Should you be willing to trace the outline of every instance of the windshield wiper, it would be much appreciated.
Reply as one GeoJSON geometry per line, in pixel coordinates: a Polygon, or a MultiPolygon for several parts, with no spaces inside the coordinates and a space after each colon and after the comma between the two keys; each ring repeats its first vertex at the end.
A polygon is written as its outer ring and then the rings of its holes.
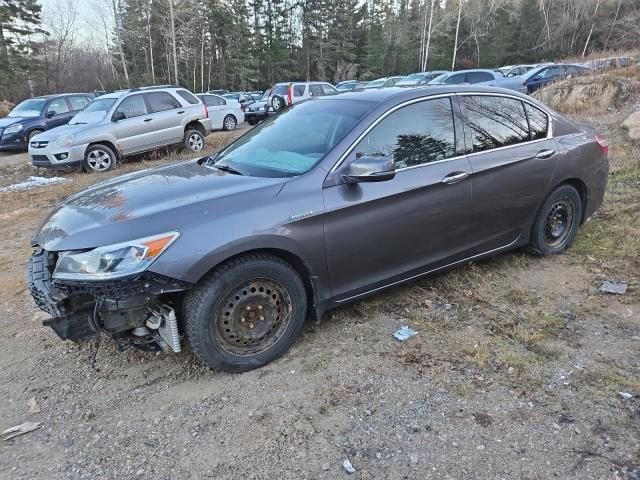
{"type": "Polygon", "coordinates": [[[245,175],[245,174],[234,168],[228,165],[211,164],[210,166],[218,169],[222,171],[238,175],[245,175]]]}

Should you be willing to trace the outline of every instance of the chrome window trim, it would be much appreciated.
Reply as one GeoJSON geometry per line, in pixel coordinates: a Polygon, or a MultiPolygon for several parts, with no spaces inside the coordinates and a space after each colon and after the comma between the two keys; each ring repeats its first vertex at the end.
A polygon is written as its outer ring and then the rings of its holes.
{"type": "Polygon", "coordinates": [[[527,99],[505,93],[483,92],[451,92],[453,93],[441,94],[413,99],[397,105],[384,113],[361,134],[357,138],[339,159],[329,171],[329,173],[335,172],[352,152],[360,141],[374,128],[388,116],[403,107],[416,103],[433,99],[444,98],[456,96],[496,96],[508,98],[524,102],[541,111],[547,116],[548,122],[548,127],[547,138],[526,141],[512,145],[485,150],[478,152],[474,152],[445,159],[399,169],[395,172],[400,172],[412,169],[455,160],[476,155],[535,143],[547,140],[553,137],[553,119],[551,114],[545,109],[535,104],[527,99]]]}

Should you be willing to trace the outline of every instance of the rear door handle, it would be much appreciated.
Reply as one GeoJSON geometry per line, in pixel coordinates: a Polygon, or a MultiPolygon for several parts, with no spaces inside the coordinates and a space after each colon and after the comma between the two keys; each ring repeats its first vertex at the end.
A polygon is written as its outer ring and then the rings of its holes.
{"type": "Polygon", "coordinates": [[[547,159],[551,157],[555,154],[555,151],[551,149],[545,149],[547,150],[542,150],[534,156],[538,159],[547,159]]]}
{"type": "Polygon", "coordinates": [[[144,122],[148,122],[152,121],[152,118],[148,118],[144,119],[144,122]]]}
{"type": "Polygon", "coordinates": [[[448,184],[452,184],[456,183],[465,179],[469,176],[469,173],[465,172],[455,172],[457,173],[452,173],[443,178],[442,183],[448,184]]]}

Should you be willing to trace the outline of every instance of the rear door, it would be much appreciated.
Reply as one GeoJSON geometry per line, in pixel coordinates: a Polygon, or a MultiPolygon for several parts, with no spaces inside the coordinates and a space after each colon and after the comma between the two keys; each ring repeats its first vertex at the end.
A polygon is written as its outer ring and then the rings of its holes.
{"type": "Polygon", "coordinates": [[[215,131],[223,128],[223,121],[226,109],[226,100],[221,97],[214,95],[202,95],[201,98],[207,106],[210,118],[212,122],[212,127],[215,131]]]}
{"type": "Polygon", "coordinates": [[[513,97],[492,95],[458,94],[463,116],[469,161],[472,169],[473,207],[472,227],[469,233],[475,254],[507,245],[516,240],[537,210],[547,191],[553,176],[557,159],[555,141],[547,136],[549,131],[547,115],[536,107],[513,97]]]}
{"type": "Polygon", "coordinates": [[[374,156],[381,155],[393,158],[396,168],[395,179],[377,183],[339,184],[326,187],[323,191],[325,204],[325,238],[328,267],[330,272],[332,293],[344,299],[423,272],[430,267],[460,258],[467,248],[468,229],[472,208],[471,182],[465,178],[472,172],[469,163],[455,134],[453,109],[450,96],[409,104],[400,108],[383,119],[353,147],[346,159],[338,168],[338,175],[356,158],[361,155],[374,156]]]}
{"type": "Polygon", "coordinates": [[[149,92],[144,94],[151,115],[150,130],[150,146],[157,146],[170,144],[180,142],[184,135],[184,131],[183,120],[186,113],[186,109],[171,93],[159,91],[161,92],[149,92]]]}
{"type": "Polygon", "coordinates": [[[115,109],[114,114],[121,112],[125,115],[125,118],[113,123],[115,130],[119,149],[126,154],[137,152],[148,148],[151,141],[149,134],[151,130],[150,124],[152,119],[149,114],[146,102],[142,93],[129,96],[123,99],[119,105],[115,109]]]}
{"type": "Polygon", "coordinates": [[[480,72],[475,71],[471,72],[467,72],[466,81],[471,84],[481,84],[485,85],[494,86],[495,84],[495,77],[491,74],[487,72],[480,72]]]}

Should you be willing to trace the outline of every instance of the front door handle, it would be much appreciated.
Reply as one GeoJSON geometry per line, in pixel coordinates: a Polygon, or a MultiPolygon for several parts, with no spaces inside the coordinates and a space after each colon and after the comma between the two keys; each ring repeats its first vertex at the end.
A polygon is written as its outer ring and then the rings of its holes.
{"type": "Polygon", "coordinates": [[[177,114],[184,114],[185,112],[183,109],[182,111],[178,111],[177,114]]]}
{"type": "Polygon", "coordinates": [[[148,118],[144,119],[144,122],[148,122],[152,121],[152,118],[148,118]]]}
{"type": "Polygon", "coordinates": [[[465,179],[469,176],[469,172],[455,172],[457,173],[452,173],[443,178],[442,183],[448,184],[452,184],[456,183],[465,179]]]}
{"type": "Polygon", "coordinates": [[[541,151],[537,153],[535,157],[538,159],[547,159],[551,157],[555,154],[555,151],[551,149],[547,149],[545,150],[541,150],[541,151]]]}

